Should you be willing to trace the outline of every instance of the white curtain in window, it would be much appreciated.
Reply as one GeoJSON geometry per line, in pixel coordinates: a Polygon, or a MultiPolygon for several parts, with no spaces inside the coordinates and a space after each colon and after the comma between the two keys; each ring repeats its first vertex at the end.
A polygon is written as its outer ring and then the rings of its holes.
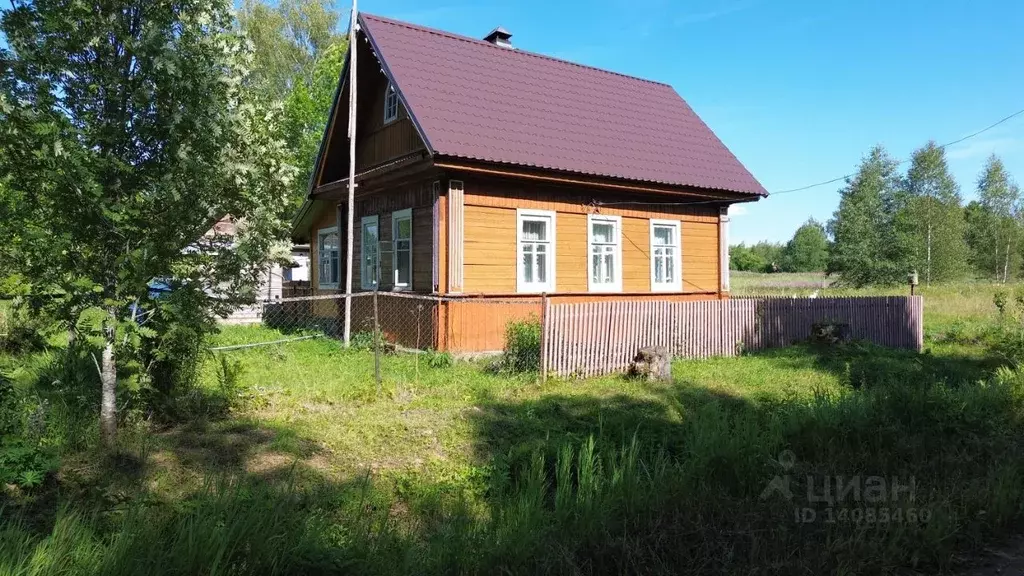
{"type": "Polygon", "coordinates": [[[547,282],[547,260],[549,252],[548,227],[548,220],[539,219],[524,219],[521,226],[522,268],[523,279],[526,284],[543,284],[547,282]]]}
{"type": "Polygon", "coordinates": [[[676,252],[678,248],[677,226],[661,225],[654,225],[652,235],[653,257],[653,275],[655,284],[672,284],[676,282],[677,271],[675,269],[676,252]]]}
{"type": "Polygon", "coordinates": [[[617,239],[614,222],[609,222],[596,221],[591,223],[591,275],[593,283],[599,285],[613,285],[616,281],[615,266],[617,239]]]}

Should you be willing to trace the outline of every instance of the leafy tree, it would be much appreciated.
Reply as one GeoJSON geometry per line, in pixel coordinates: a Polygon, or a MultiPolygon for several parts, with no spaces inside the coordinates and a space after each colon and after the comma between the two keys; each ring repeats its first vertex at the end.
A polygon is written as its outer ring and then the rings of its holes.
{"type": "Polygon", "coordinates": [[[252,73],[249,79],[257,91],[273,101],[284,100],[298,83],[308,87],[314,85],[316,65],[327,50],[345,37],[336,33],[339,15],[332,7],[333,3],[326,0],[282,0],[274,6],[259,0],[245,0],[238,15],[239,24],[252,43],[254,56],[252,73]]]}
{"type": "Polygon", "coordinates": [[[796,230],[792,239],[786,244],[781,258],[783,270],[787,272],[801,272],[824,271],[828,263],[829,249],[828,240],[824,226],[812,218],[796,230]]]}
{"type": "Polygon", "coordinates": [[[730,247],[729,263],[732,270],[743,271],[763,271],[766,265],[764,261],[756,256],[751,249],[751,248],[742,243],[730,247]]]}
{"type": "Polygon", "coordinates": [[[757,272],[775,272],[780,270],[783,248],[781,244],[762,241],[749,247],[742,243],[730,247],[730,267],[735,270],[757,272]]]}
{"type": "Polygon", "coordinates": [[[325,50],[318,58],[313,68],[311,84],[296,83],[284,100],[281,125],[282,135],[289,152],[289,161],[300,170],[290,194],[290,201],[297,208],[306,195],[321,140],[324,134],[347,47],[347,40],[343,39],[325,50]]]}
{"type": "Polygon", "coordinates": [[[287,144],[289,162],[301,169],[289,195],[289,200],[296,209],[308,193],[308,185],[316,155],[325,130],[347,47],[347,37],[335,32],[340,15],[324,0],[284,0],[273,7],[260,0],[246,0],[239,16],[239,24],[253,42],[254,56],[252,79],[253,88],[268,101],[282,101],[283,109],[277,135],[287,144]]]}
{"type": "Polygon", "coordinates": [[[1020,226],[1018,222],[1020,195],[1019,187],[1013,181],[1001,160],[992,154],[978,179],[977,188],[978,200],[969,204],[965,212],[967,241],[970,251],[970,260],[977,271],[998,281],[1007,282],[1011,269],[1017,267],[1018,254],[1015,248],[1020,235],[1020,226]]]}
{"type": "Polygon", "coordinates": [[[153,278],[175,279],[177,302],[188,301],[187,314],[206,323],[236,304],[232,297],[252,292],[275,239],[283,236],[284,196],[294,171],[270,129],[274,116],[246,90],[249,55],[244,38],[236,32],[227,0],[138,0],[115,3],[85,3],[74,0],[20,0],[1,14],[0,27],[10,44],[0,54],[0,175],[18,203],[17,270],[34,289],[59,295],[46,303],[70,326],[79,328],[88,341],[102,348],[100,426],[105,446],[113,446],[116,432],[117,358],[134,358],[144,346],[161,340],[161,334],[143,323],[138,311],[165,306],[159,301],[147,303],[148,285],[153,278]],[[233,239],[206,233],[214,222],[228,214],[239,217],[241,232],[233,239]]]}
{"type": "Polygon", "coordinates": [[[857,172],[840,191],[840,203],[828,226],[833,242],[827,266],[828,274],[838,274],[841,282],[855,286],[874,284],[890,284],[903,281],[909,271],[909,263],[903,249],[904,243],[898,236],[896,220],[902,205],[898,189],[898,165],[881,146],[875,146],[862,160],[857,172]]]}
{"type": "Polygon", "coordinates": [[[911,250],[913,267],[924,272],[925,282],[959,279],[966,273],[968,252],[966,240],[965,220],[958,185],[948,170],[944,151],[932,141],[914,153],[903,186],[906,198],[902,219],[911,250]]]}

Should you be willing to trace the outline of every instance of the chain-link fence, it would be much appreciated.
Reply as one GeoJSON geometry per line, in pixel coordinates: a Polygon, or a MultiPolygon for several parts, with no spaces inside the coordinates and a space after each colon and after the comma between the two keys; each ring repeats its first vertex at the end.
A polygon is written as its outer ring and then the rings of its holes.
{"type": "MultiPolygon", "coordinates": [[[[447,351],[459,355],[476,355],[500,352],[504,348],[508,325],[513,322],[540,318],[542,299],[535,296],[510,298],[439,296],[397,292],[362,292],[351,295],[351,338],[354,345],[365,346],[373,342],[375,334],[386,348],[395,349],[447,351]]],[[[333,294],[275,299],[261,303],[261,313],[252,321],[297,336],[315,332],[340,339],[344,337],[345,294],[333,294]]]]}

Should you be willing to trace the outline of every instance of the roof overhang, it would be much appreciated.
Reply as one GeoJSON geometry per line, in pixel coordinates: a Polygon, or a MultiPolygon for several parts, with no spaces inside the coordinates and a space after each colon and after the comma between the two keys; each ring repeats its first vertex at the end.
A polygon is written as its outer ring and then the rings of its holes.
{"type": "Polygon", "coordinates": [[[532,168],[500,163],[491,163],[458,158],[437,156],[434,160],[436,168],[474,173],[486,176],[513,178],[535,181],[541,181],[557,185],[592,187],[622,193],[664,194],[689,198],[701,203],[717,203],[726,204],[742,202],[751,202],[760,200],[764,195],[721,190],[706,189],[687,186],[672,185],[593,176],[584,174],[532,168]]]}

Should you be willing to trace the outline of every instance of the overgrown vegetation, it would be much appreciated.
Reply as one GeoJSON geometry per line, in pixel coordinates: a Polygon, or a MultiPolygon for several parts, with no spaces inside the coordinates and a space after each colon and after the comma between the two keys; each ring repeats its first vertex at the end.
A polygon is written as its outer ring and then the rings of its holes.
{"type": "MultiPolygon", "coordinates": [[[[193,390],[200,403],[192,420],[172,426],[123,413],[122,458],[95,458],[95,433],[73,444],[54,429],[44,439],[62,459],[60,475],[8,488],[0,538],[0,572],[189,573],[214,564],[234,573],[574,573],[669,572],[748,573],[769,565],[777,573],[892,573],[909,566],[926,572],[953,568],[962,553],[983,548],[1024,518],[1024,377],[994,353],[1005,330],[1017,324],[1017,297],[1008,291],[998,313],[994,290],[962,285],[927,295],[928,352],[922,355],[855,344],[826,347],[800,346],[734,358],[676,362],[673,384],[640,383],[615,377],[535,383],[438,354],[390,354],[382,357],[383,391],[377,394],[370,351],[346,351],[329,338],[205,355],[193,390]],[[834,476],[877,478],[913,488],[884,503],[850,499],[829,506],[808,498],[834,476]],[[768,489],[776,477],[789,479],[792,498],[768,489]],[[813,508],[815,521],[796,520],[813,508]],[[878,521],[883,507],[890,521],[878,521]]],[[[5,357],[0,366],[14,386],[34,391],[49,413],[57,412],[47,381],[57,374],[45,351],[5,357]]],[[[218,346],[273,340],[281,334],[262,327],[229,327],[213,337],[218,346]]],[[[509,330],[519,338],[510,348],[529,351],[538,340],[530,321],[509,330]]],[[[92,430],[94,395],[85,401],[79,430],[92,430]]],[[[47,415],[61,429],[76,420],[47,415]]],[[[74,397],[74,381],[61,391],[59,398],[74,397]]]]}
{"type": "Polygon", "coordinates": [[[526,373],[539,371],[541,362],[541,326],[537,317],[524,320],[516,320],[509,322],[506,328],[505,341],[505,346],[500,363],[501,370],[510,373],[526,373]]]}
{"type": "MultiPolygon", "coordinates": [[[[1024,295],[981,285],[928,286],[927,353],[920,355],[854,344],[826,347],[799,346],[736,358],[676,362],[673,383],[649,384],[617,378],[538,382],[541,328],[535,320],[511,323],[499,371],[440,352],[385,355],[378,387],[371,353],[382,337],[358,333],[349,351],[328,337],[211,354],[208,347],[278,340],[286,335],[265,326],[216,329],[215,315],[247,297],[305,186],[310,169],[341,65],[345,42],[335,31],[338,15],[322,0],[243,3],[237,22],[224,1],[83,3],[15,1],[1,12],[0,91],[0,293],[19,299],[0,303],[0,574],[551,573],[885,573],[950,569],[960,555],[979,550],[1024,521],[1024,327],[1024,295]],[[896,497],[820,502],[821,483],[837,477],[899,485],[896,497]],[[246,225],[233,239],[204,237],[212,221],[229,214],[246,225]],[[148,296],[154,281],[174,288],[158,299],[148,296]]],[[[911,267],[931,281],[962,278],[969,270],[1005,282],[1019,272],[1019,190],[995,157],[978,183],[979,200],[965,211],[939,146],[919,149],[904,176],[882,149],[873,150],[843,191],[829,246],[821,224],[808,221],[786,246],[765,244],[735,250],[734,265],[751,270],[821,270],[824,254],[846,289],[814,279],[816,293],[901,282],[911,267]]],[[[781,294],[812,287],[777,286],[781,294]]]]}

